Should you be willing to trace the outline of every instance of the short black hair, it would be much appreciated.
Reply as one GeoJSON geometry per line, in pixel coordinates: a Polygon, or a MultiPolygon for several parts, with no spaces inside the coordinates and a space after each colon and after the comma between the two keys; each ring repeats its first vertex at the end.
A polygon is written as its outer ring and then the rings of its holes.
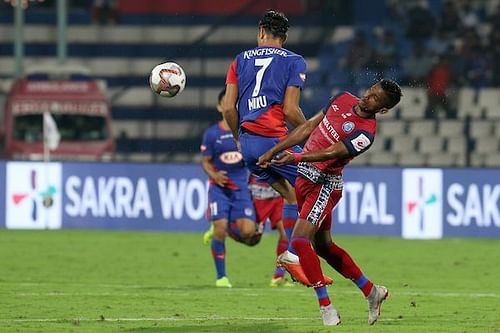
{"type": "Polygon", "coordinates": [[[259,27],[264,28],[266,32],[271,34],[276,37],[280,38],[284,41],[287,37],[287,33],[290,26],[289,25],[288,20],[284,14],[280,12],[273,10],[268,10],[263,16],[259,22],[259,27]]]}
{"type": "Polygon", "coordinates": [[[226,88],[224,88],[219,92],[218,97],[218,104],[220,104],[225,95],[226,91],[226,88]]]}
{"type": "Polygon", "coordinates": [[[403,94],[400,87],[395,81],[387,79],[383,79],[379,82],[387,97],[387,108],[391,109],[399,103],[403,94]]]}

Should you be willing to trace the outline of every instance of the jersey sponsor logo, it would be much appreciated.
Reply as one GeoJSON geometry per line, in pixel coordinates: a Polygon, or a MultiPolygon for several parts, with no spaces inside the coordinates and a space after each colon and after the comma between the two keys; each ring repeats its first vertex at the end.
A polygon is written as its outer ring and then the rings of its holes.
{"type": "Polygon", "coordinates": [[[334,112],[338,112],[340,110],[338,106],[339,105],[333,104],[332,103],[331,107],[334,112]]]}
{"type": "Polygon", "coordinates": [[[344,122],[342,126],[342,128],[345,133],[349,133],[354,129],[355,125],[353,122],[347,121],[349,122],[344,122]]]}
{"type": "Polygon", "coordinates": [[[306,79],[306,74],[304,73],[300,73],[299,76],[302,81],[305,81],[306,79]]]}
{"type": "Polygon", "coordinates": [[[288,57],[287,52],[281,49],[275,48],[262,48],[260,49],[254,49],[246,51],[245,51],[243,55],[244,59],[250,59],[251,57],[260,56],[264,56],[271,55],[275,54],[284,57],[288,57]]]}
{"type": "MultiPolygon", "coordinates": [[[[322,121],[322,124],[326,130],[336,142],[338,142],[340,137],[339,135],[333,126],[325,116],[322,121]]],[[[325,135],[324,131],[321,126],[320,129],[320,130],[327,138],[330,142],[330,138],[329,137],[325,135]]]]}
{"type": "Polygon", "coordinates": [[[351,142],[355,150],[359,152],[368,147],[371,143],[370,139],[364,134],[360,134],[355,138],[351,140],[351,142]]]}
{"type": "Polygon", "coordinates": [[[220,159],[223,163],[228,164],[235,164],[240,162],[243,158],[241,153],[237,151],[232,151],[223,153],[220,155],[220,159]]]}

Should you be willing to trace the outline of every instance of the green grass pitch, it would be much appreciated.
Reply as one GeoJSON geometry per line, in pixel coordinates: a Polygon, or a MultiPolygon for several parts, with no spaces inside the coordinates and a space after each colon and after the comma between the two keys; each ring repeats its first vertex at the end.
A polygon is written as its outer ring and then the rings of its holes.
{"type": "Polygon", "coordinates": [[[371,279],[388,287],[392,295],[383,305],[381,319],[372,327],[368,326],[366,303],[355,286],[325,265],[323,270],[336,280],[329,290],[332,300],[342,317],[342,325],[338,327],[322,327],[314,291],[298,285],[292,288],[269,288],[268,284],[273,268],[276,234],[267,234],[256,248],[248,248],[231,240],[227,240],[227,271],[234,288],[229,291],[214,288],[215,275],[209,248],[201,244],[201,234],[93,231],[16,231],[0,230],[0,332],[143,332],[147,333],[170,332],[268,332],[272,333],[367,332],[477,333],[500,332],[500,241],[452,239],[436,241],[408,241],[392,238],[338,236],[336,241],[349,251],[371,279]]]}

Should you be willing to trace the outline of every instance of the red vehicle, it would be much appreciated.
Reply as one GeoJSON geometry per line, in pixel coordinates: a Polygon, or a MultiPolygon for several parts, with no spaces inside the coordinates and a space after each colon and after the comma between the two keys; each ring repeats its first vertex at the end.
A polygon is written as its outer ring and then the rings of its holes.
{"type": "Polygon", "coordinates": [[[113,158],[115,145],[111,131],[111,114],[109,104],[97,81],[91,80],[68,80],[32,79],[28,77],[14,82],[6,99],[4,111],[3,131],[6,157],[12,159],[42,160],[44,151],[43,138],[43,113],[49,111],[56,123],[61,138],[58,147],[50,153],[51,159],[100,160],[109,160],[113,158]]]}

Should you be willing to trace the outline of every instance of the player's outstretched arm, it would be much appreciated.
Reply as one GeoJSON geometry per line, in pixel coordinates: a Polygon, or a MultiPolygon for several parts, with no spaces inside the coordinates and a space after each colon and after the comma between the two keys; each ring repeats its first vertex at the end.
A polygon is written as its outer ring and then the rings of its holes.
{"type": "Polygon", "coordinates": [[[267,167],[273,158],[277,153],[282,151],[293,146],[301,143],[305,141],[322,120],[324,116],[324,112],[319,112],[314,116],[310,119],[300,125],[291,132],[285,139],[281,141],[276,145],[260,157],[257,165],[263,167],[267,167]]]}
{"type": "Polygon", "coordinates": [[[288,86],[285,93],[283,104],[283,111],[285,116],[285,120],[289,123],[294,127],[297,127],[302,124],[306,122],[305,117],[299,105],[301,91],[299,87],[293,86],[288,86]]]}
{"type": "Polygon", "coordinates": [[[238,128],[239,126],[239,117],[236,105],[238,97],[238,85],[230,83],[226,85],[226,93],[223,100],[222,106],[222,110],[223,116],[228,124],[233,134],[234,139],[238,142],[239,140],[238,128]]]}

